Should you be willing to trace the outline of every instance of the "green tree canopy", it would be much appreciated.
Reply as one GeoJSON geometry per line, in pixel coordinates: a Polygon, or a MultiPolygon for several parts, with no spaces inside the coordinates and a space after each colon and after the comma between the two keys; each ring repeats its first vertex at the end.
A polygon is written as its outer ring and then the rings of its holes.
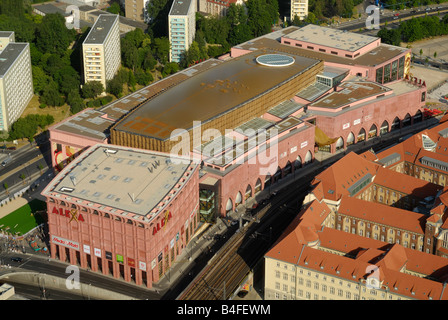
{"type": "Polygon", "coordinates": [[[71,42],[74,41],[76,32],[74,29],[67,29],[65,25],[65,19],[62,15],[58,14],[46,14],[43,18],[41,23],[37,25],[36,32],[36,45],[38,49],[42,52],[47,52],[60,55],[63,55],[65,51],[68,47],[71,42]]]}
{"type": "Polygon", "coordinates": [[[104,87],[102,83],[98,81],[89,81],[82,85],[82,96],[87,99],[93,99],[100,95],[104,91],[104,87]]]}

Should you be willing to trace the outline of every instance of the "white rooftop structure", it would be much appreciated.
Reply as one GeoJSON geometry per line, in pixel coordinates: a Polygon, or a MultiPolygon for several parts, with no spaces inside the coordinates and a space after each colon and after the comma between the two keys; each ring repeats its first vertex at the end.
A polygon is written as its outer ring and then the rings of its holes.
{"type": "Polygon", "coordinates": [[[67,166],[47,187],[42,194],[46,196],[75,201],[80,201],[115,209],[150,219],[170,202],[168,198],[180,191],[185,184],[191,177],[191,173],[197,165],[193,163],[190,159],[177,157],[152,151],[136,149],[125,147],[97,144],[83,153],[67,166]]]}

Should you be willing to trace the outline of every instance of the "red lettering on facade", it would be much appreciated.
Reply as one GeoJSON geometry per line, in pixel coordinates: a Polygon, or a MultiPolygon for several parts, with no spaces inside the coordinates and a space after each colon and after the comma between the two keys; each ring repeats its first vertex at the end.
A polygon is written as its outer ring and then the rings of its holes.
{"type": "Polygon", "coordinates": [[[154,235],[170,221],[172,217],[172,213],[169,211],[165,211],[165,214],[160,221],[160,222],[157,223],[155,227],[154,225],[153,231],[153,235],[154,235]]]}
{"type": "Polygon", "coordinates": [[[55,207],[53,207],[52,213],[67,217],[68,218],[70,218],[69,222],[73,221],[72,220],[85,222],[85,220],[82,214],[80,213],[76,210],[75,209],[69,210],[63,208],[59,208],[59,210],[55,207]]]}

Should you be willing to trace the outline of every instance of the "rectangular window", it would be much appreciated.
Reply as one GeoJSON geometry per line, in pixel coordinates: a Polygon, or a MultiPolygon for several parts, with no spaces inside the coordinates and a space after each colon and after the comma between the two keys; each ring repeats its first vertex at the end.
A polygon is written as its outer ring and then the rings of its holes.
{"type": "Polygon", "coordinates": [[[387,83],[391,81],[391,77],[390,73],[391,69],[391,64],[389,64],[384,67],[384,83],[387,83]]]}
{"type": "Polygon", "coordinates": [[[376,82],[381,83],[383,83],[383,68],[381,67],[376,70],[376,82]]]}
{"type": "Polygon", "coordinates": [[[396,60],[392,62],[392,64],[391,81],[393,81],[397,80],[398,70],[398,60],[396,60]]]}
{"type": "Polygon", "coordinates": [[[398,79],[402,79],[404,76],[404,56],[399,59],[398,74],[398,79]]]}

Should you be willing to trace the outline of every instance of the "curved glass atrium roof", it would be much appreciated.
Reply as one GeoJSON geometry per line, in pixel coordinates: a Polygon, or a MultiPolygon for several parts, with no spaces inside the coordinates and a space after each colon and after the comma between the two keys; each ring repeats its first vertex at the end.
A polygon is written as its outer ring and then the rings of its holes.
{"type": "Polygon", "coordinates": [[[260,56],[256,58],[257,63],[258,63],[265,66],[278,67],[288,66],[293,64],[295,60],[294,58],[286,55],[278,54],[266,54],[260,56]]]}

